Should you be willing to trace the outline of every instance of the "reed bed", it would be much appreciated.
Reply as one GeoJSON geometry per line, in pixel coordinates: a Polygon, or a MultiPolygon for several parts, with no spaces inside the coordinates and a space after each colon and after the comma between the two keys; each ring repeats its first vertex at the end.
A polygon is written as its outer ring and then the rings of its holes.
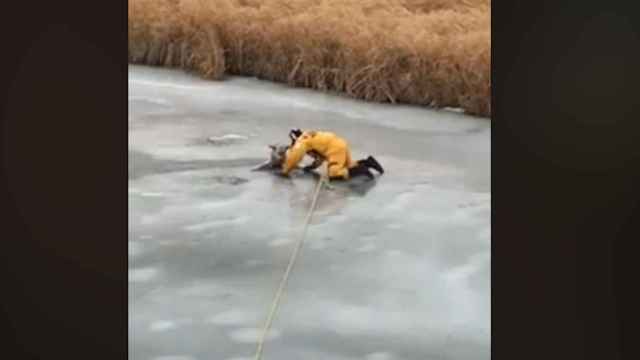
{"type": "Polygon", "coordinates": [[[195,72],[208,79],[222,80],[225,74],[251,76],[296,86],[343,93],[355,98],[378,102],[407,103],[438,107],[460,107],[470,114],[491,117],[490,80],[491,56],[490,21],[490,0],[128,0],[128,55],[130,63],[175,67],[195,72]]]}

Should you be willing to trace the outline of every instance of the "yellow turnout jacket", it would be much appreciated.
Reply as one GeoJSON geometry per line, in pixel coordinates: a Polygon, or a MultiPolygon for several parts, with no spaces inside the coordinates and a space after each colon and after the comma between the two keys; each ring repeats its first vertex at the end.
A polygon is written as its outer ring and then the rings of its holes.
{"type": "Polygon", "coordinates": [[[286,155],[282,171],[286,175],[295,168],[307,153],[314,152],[324,159],[328,161],[329,176],[348,178],[348,169],[353,167],[357,164],[351,158],[350,150],[347,141],[331,132],[325,131],[305,131],[296,141],[294,145],[288,149],[286,155]]]}

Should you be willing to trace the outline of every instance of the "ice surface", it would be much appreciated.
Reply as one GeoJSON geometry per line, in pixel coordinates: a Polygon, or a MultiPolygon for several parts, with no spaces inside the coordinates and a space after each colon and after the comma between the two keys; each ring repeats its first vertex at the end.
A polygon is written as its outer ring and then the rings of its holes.
{"type": "Polygon", "coordinates": [[[334,189],[321,192],[304,247],[292,273],[264,353],[264,359],[293,360],[423,360],[428,359],[483,360],[490,359],[490,216],[491,190],[490,165],[491,122],[449,111],[436,111],[417,107],[372,104],[308,90],[291,88],[247,78],[232,78],[222,82],[205,81],[175,70],[129,66],[129,253],[130,359],[250,359],[290,253],[300,235],[315,184],[309,176],[287,180],[250,169],[267,158],[269,142],[286,142],[289,128],[331,129],[349,139],[355,159],[374,154],[387,171],[371,185],[335,184],[334,189]]]}

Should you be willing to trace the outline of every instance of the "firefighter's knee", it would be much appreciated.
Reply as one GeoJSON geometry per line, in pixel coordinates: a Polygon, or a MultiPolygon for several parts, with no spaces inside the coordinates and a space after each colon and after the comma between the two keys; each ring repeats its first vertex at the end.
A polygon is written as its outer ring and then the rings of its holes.
{"type": "Polygon", "coordinates": [[[348,179],[349,174],[347,168],[336,165],[330,165],[328,169],[328,174],[330,178],[337,178],[348,179]]]}

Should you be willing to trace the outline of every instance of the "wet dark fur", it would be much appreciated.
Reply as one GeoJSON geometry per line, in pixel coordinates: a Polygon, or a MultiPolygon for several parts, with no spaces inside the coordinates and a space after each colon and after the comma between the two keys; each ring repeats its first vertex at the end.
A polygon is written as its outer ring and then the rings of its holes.
{"type": "Polygon", "coordinates": [[[271,150],[270,158],[268,160],[254,168],[253,171],[271,171],[281,169],[282,165],[284,162],[286,156],[286,152],[289,146],[281,144],[273,144],[268,146],[271,150]]]}

